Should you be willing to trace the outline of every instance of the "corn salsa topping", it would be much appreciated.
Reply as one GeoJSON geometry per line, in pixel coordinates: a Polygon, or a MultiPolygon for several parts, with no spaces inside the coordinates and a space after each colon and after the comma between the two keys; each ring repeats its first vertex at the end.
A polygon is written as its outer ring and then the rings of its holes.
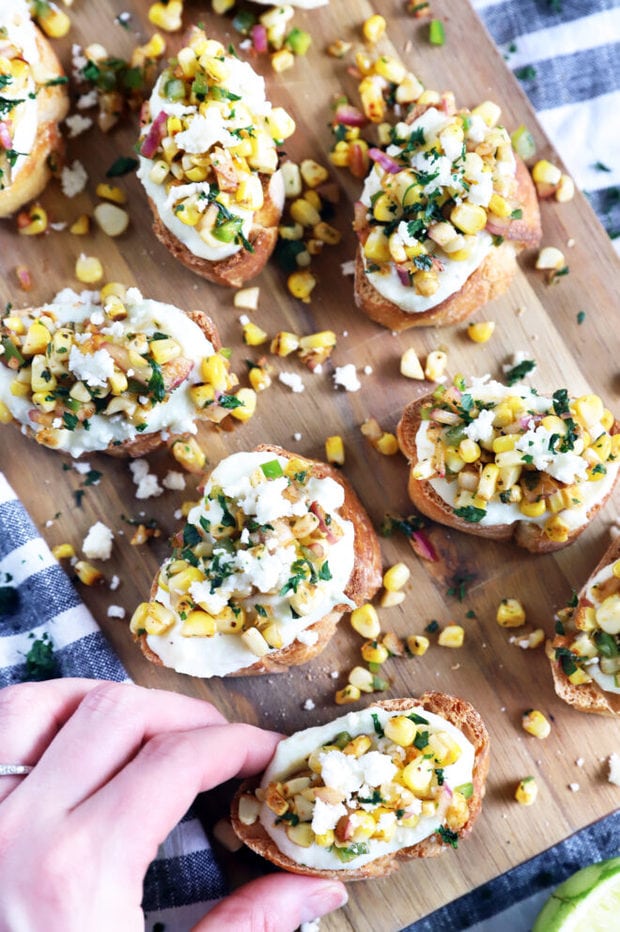
{"type": "Polygon", "coordinates": [[[147,634],[147,642],[167,666],[198,676],[224,675],[248,666],[297,640],[310,646],[318,641],[318,634],[307,629],[337,607],[353,605],[344,593],[354,565],[354,533],[352,523],[340,516],[345,490],[335,479],[314,477],[312,462],[299,458],[287,459],[268,451],[236,453],[222,461],[209,478],[201,502],[190,511],[174,552],[160,570],[155,598],[138,606],[130,624],[134,634],[147,634]]]}
{"type": "Polygon", "coordinates": [[[412,471],[413,478],[427,481],[453,509],[455,515],[472,524],[491,525],[526,520],[541,524],[545,534],[553,541],[566,542],[572,529],[585,524],[591,504],[608,492],[617,477],[620,436],[614,433],[614,417],[597,395],[585,395],[570,400],[566,389],[558,389],[550,398],[539,395],[534,388],[501,385],[486,378],[473,380],[468,387],[460,377],[450,388],[441,387],[433,393],[432,402],[422,408],[422,422],[416,437],[418,460],[412,471]]]}
{"type": "Polygon", "coordinates": [[[552,642],[553,653],[570,682],[576,686],[590,683],[594,680],[605,691],[620,694],[620,560],[616,560],[601,569],[590,582],[581,597],[558,613],[556,621],[556,635],[552,642]]]}
{"type": "Polygon", "coordinates": [[[229,373],[229,362],[216,352],[200,328],[178,308],[144,298],[136,288],[129,288],[122,298],[113,293],[102,298],[98,291],[79,294],[67,289],[41,310],[16,313],[9,311],[0,319],[0,394],[12,417],[33,431],[36,441],[46,446],[71,452],[75,457],[88,450],[100,450],[162,429],[173,433],[196,432],[195,419],[201,415],[218,422],[237,406],[237,396],[227,393],[236,385],[236,377],[229,373]]]}
{"type": "MultiPolygon", "coordinates": [[[[469,819],[469,800],[473,794],[474,749],[466,737],[453,724],[421,707],[393,713],[373,706],[366,710],[350,713],[324,726],[308,729],[282,741],[255,795],[260,805],[257,816],[280,850],[299,863],[314,867],[337,869],[356,867],[437,833],[443,842],[457,847],[458,834],[469,819]]],[[[243,822],[244,812],[240,804],[239,815],[243,822]]]]}
{"type": "Polygon", "coordinates": [[[296,124],[284,109],[272,106],[265,96],[264,79],[255,73],[249,64],[227,53],[222,45],[197,28],[192,31],[189,42],[169,64],[158,80],[146,109],[146,124],[140,143],[140,166],[138,174],[166,227],[196,255],[206,259],[222,259],[242,249],[253,251],[250,236],[254,214],[264,206],[268,178],[268,195],[281,208],[284,199],[276,146],[293,133],[296,124]]]}
{"type": "Polygon", "coordinates": [[[427,104],[414,107],[409,122],[400,122],[390,128],[390,142],[385,151],[370,148],[369,154],[374,163],[363,189],[357,225],[365,271],[375,289],[407,312],[422,312],[440,303],[459,289],[492,248],[509,235],[510,223],[522,217],[522,205],[518,199],[515,157],[507,130],[498,125],[501,109],[488,100],[472,110],[456,110],[453,98],[445,98],[441,106],[427,104]]]}

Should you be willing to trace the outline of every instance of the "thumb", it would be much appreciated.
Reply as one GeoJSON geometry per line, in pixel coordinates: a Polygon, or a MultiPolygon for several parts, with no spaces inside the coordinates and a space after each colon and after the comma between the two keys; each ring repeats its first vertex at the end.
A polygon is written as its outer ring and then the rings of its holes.
{"type": "Polygon", "coordinates": [[[234,929],[238,932],[263,932],[268,929],[272,932],[292,932],[304,922],[308,922],[344,905],[348,898],[344,885],[338,881],[328,880],[283,873],[275,873],[248,883],[223,900],[195,926],[192,932],[212,932],[224,929],[234,929]]]}

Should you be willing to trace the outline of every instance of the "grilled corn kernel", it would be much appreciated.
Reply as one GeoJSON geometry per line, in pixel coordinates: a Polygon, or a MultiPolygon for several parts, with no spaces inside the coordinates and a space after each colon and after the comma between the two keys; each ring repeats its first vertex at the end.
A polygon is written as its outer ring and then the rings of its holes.
{"type": "Polygon", "coordinates": [[[380,599],[380,607],[385,608],[394,607],[402,603],[405,599],[405,593],[401,591],[389,591],[385,590],[380,599]]]}
{"type": "Polygon", "coordinates": [[[554,194],[556,201],[563,203],[569,202],[574,198],[575,192],[575,184],[572,178],[566,174],[562,174],[554,194]]]}
{"type": "Polygon", "coordinates": [[[572,685],[584,685],[588,683],[592,682],[592,678],[584,669],[577,667],[578,668],[568,675],[568,679],[572,685]]]}
{"type": "Polygon", "coordinates": [[[425,654],[430,645],[430,641],[426,636],[420,635],[409,635],[406,641],[408,650],[415,656],[421,656],[425,654]]]}
{"type": "Polygon", "coordinates": [[[410,570],[406,564],[400,562],[390,567],[385,573],[383,577],[383,585],[386,590],[394,592],[402,589],[406,584],[410,577],[410,570]]]}
{"type": "Polygon", "coordinates": [[[172,444],[171,451],[173,456],[188,472],[199,473],[203,470],[206,462],[206,458],[205,454],[193,436],[188,438],[177,440],[172,444]]]}
{"type": "Polygon", "coordinates": [[[257,657],[261,657],[268,653],[270,649],[269,644],[257,628],[252,627],[241,633],[240,637],[248,649],[257,657]]]}
{"type": "Polygon", "coordinates": [[[435,762],[443,767],[451,765],[457,761],[461,754],[461,749],[457,742],[446,732],[430,733],[427,748],[432,752],[435,762]]]}
{"type": "Polygon", "coordinates": [[[295,56],[288,48],[283,48],[271,55],[271,64],[274,71],[281,73],[293,67],[295,63],[295,56]]]}
{"type": "Polygon", "coordinates": [[[306,159],[301,162],[300,168],[301,175],[306,185],[311,188],[315,188],[328,180],[329,176],[328,170],[322,165],[311,159],[306,159]]]}
{"type": "Polygon", "coordinates": [[[496,125],[501,115],[501,109],[497,104],[487,99],[477,106],[472,111],[472,113],[482,118],[486,125],[491,128],[496,125]]]}
{"type": "Polygon", "coordinates": [[[546,512],[546,503],[544,499],[540,499],[539,501],[532,502],[520,501],[519,506],[521,513],[529,517],[540,517],[546,512]]]}
{"type": "Polygon", "coordinates": [[[559,183],[562,176],[561,169],[551,163],[547,160],[542,159],[535,163],[532,170],[532,177],[535,183],[555,186],[559,183]]]}
{"type": "Polygon", "coordinates": [[[335,693],[335,702],[339,705],[357,702],[360,699],[361,695],[360,689],[349,683],[343,689],[339,690],[335,693]]]}
{"type": "Polygon", "coordinates": [[[178,30],[182,27],[183,0],[168,0],[168,3],[160,2],[153,3],[149,8],[148,13],[149,21],[158,28],[168,32],[173,32],[178,30]]]}
{"type": "Polygon", "coordinates": [[[217,626],[215,618],[210,614],[202,610],[194,610],[189,612],[181,627],[181,635],[184,637],[213,637],[217,632],[217,626]]]}
{"type": "Polygon", "coordinates": [[[413,721],[404,715],[399,715],[391,718],[387,721],[384,727],[384,731],[385,735],[389,740],[402,747],[409,747],[414,741],[417,731],[417,727],[413,721]]]}
{"type": "Polygon", "coordinates": [[[25,356],[35,355],[45,353],[46,349],[52,338],[49,330],[41,321],[35,320],[29,327],[21,347],[21,353],[25,356]]]}
{"type": "Polygon", "coordinates": [[[201,375],[203,380],[218,391],[223,391],[228,387],[229,375],[229,367],[228,362],[219,352],[204,358],[201,363],[201,375]]]}
{"type": "Polygon", "coordinates": [[[261,345],[268,340],[268,334],[253,322],[249,322],[243,325],[243,340],[246,345],[255,346],[261,345]]]}
{"type": "Polygon", "coordinates": [[[90,217],[86,214],[82,214],[69,226],[69,232],[74,235],[88,235],[90,228],[90,217]]]}
{"type": "Polygon", "coordinates": [[[504,627],[519,627],[526,623],[526,614],[523,606],[517,599],[511,598],[501,600],[496,613],[496,620],[498,624],[504,627]]]}
{"type": "Polygon", "coordinates": [[[420,758],[418,757],[405,766],[401,773],[401,779],[404,785],[418,796],[423,796],[429,791],[434,772],[434,763],[429,759],[424,757],[420,758]]]}
{"type": "Polygon", "coordinates": [[[468,202],[464,202],[455,206],[450,213],[450,221],[463,233],[473,235],[481,231],[486,226],[487,220],[487,215],[485,209],[479,206],[468,202]]]}
{"type": "Polygon", "coordinates": [[[414,273],[413,278],[413,284],[416,292],[421,295],[427,297],[432,296],[439,289],[439,281],[437,272],[433,269],[429,270],[421,270],[414,273]]]}
{"type": "Polygon", "coordinates": [[[546,738],[550,733],[551,729],[551,725],[542,712],[538,710],[527,710],[522,717],[522,726],[525,731],[535,737],[542,739],[546,738]]]}
{"type": "Polygon", "coordinates": [[[299,337],[292,332],[280,331],[273,339],[270,346],[270,351],[278,356],[285,357],[299,348],[300,342],[299,337]]]}
{"type": "Polygon", "coordinates": [[[362,658],[368,663],[382,664],[389,658],[389,652],[385,646],[375,640],[369,640],[362,645],[361,652],[362,658]]]}
{"type": "Polygon", "coordinates": [[[437,350],[428,354],[426,361],[424,373],[426,379],[433,381],[438,381],[443,375],[447,366],[447,353],[437,350]]]}
{"type": "Polygon", "coordinates": [[[63,544],[59,544],[52,548],[52,553],[56,560],[69,559],[75,557],[75,550],[73,546],[67,542],[63,544]]]}
{"type": "Polygon", "coordinates": [[[301,270],[292,273],[288,278],[287,283],[287,287],[292,295],[305,303],[310,303],[310,295],[317,283],[315,276],[308,270],[301,270]]]}
{"type": "Polygon", "coordinates": [[[383,263],[391,261],[391,255],[389,247],[389,241],[380,225],[371,228],[370,232],[363,246],[364,256],[372,262],[383,263]]]}
{"type": "Polygon", "coordinates": [[[36,17],[38,23],[49,38],[63,38],[69,31],[71,24],[70,18],[62,11],[55,7],[55,5],[51,5],[36,17]]]}
{"type": "Polygon", "coordinates": [[[555,515],[546,521],[544,527],[545,536],[551,540],[558,543],[565,543],[569,539],[571,528],[559,515],[555,515]]]}
{"type": "Polygon", "coordinates": [[[464,438],[459,444],[458,449],[458,453],[465,463],[474,463],[480,459],[481,449],[478,443],[468,438],[464,438]]]}
{"type": "Polygon", "coordinates": [[[251,368],[248,374],[248,379],[253,389],[257,392],[266,390],[272,383],[270,372],[262,366],[256,365],[251,368]]]}
{"type": "Polygon", "coordinates": [[[394,455],[399,451],[399,447],[397,439],[395,435],[389,432],[383,432],[381,436],[374,442],[375,449],[382,454],[388,456],[394,455]]]}
{"type": "Polygon", "coordinates": [[[28,398],[31,393],[31,388],[29,384],[14,379],[10,384],[9,389],[11,394],[15,397],[28,398]]]}
{"type": "Polygon", "coordinates": [[[476,495],[486,501],[490,501],[495,493],[499,476],[499,467],[493,463],[488,463],[483,467],[476,492],[476,495]]]}
{"type": "Polygon", "coordinates": [[[414,348],[410,346],[403,354],[400,361],[400,373],[405,377],[418,380],[424,380],[424,371],[414,348]]]}
{"type": "Polygon", "coordinates": [[[0,402],[0,423],[5,424],[9,424],[12,420],[12,415],[10,410],[4,402],[0,402]]]}
{"type": "Polygon", "coordinates": [[[233,408],[230,413],[233,418],[242,422],[246,422],[251,419],[255,412],[257,403],[257,397],[256,393],[252,388],[244,387],[237,392],[235,397],[241,404],[237,407],[233,408]]]}
{"type": "Polygon", "coordinates": [[[314,227],[322,221],[318,211],[306,198],[302,197],[293,201],[290,207],[290,214],[293,219],[304,227],[314,227]]]}
{"type": "Polygon", "coordinates": [[[81,282],[87,284],[93,284],[99,282],[103,276],[103,267],[99,259],[95,257],[89,257],[82,253],[77,259],[75,267],[75,274],[77,279],[81,282]]]}
{"type": "Polygon", "coordinates": [[[565,256],[557,247],[545,247],[540,250],[537,258],[535,264],[536,269],[543,270],[557,270],[565,266],[565,256]]]}
{"type": "Polygon", "coordinates": [[[94,566],[86,561],[80,560],[75,564],[74,568],[76,575],[80,582],[87,586],[93,586],[102,583],[104,579],[103,574],[94,566]]]}
{"type": "Polygon", "coordinates": [[[258,307],[258,303],[260,291],[259,287],[255,286],[241,289],[235,293],[233,303],[236,308],[255,311],[258,307]]]}
{"type": "Polygon", "coordinates": [[[441,646],[453,648],[460,648],[464,642],[465,632],[462,626],[455,624],[448,624],[440,633],[438,639],[438,644],[441,646]]]}
{"type": "Polygon", "coordinates": [[[334,435],[327,438],[325,442],[326,459],[330,463],[336,464],[342,466],[345,461],[345,453],[344,444],[341,436],[338,435],[334,435]]]}
{"type": "Polygon", "coordinates": [[[374,14],[365,20],[362,26],[363,37],[370,43],[373,44],[377,43],[385,33],[387,24],[385,18],[378,14],[374,14]]]}
{"type": "Polygon", "coordinates": [[[27,213],[21,212],[18,218],[18,231],[20,235],[34,236],[44,233],[48,227],[48,214],[39,204],[35,204],[27,213]],[[23,215],[26,219],[25,225],[20,225],[20,220],[23,215]]]}
{"type": "Polygon", "coordinates": [[[495,322],[491,321],[485,321],[470,324],[467,329],[468,336],[473,342],[480,343],[486,343],[490,339],[494,332],[495,328],[495,322]]]}
{"type": "Polygon", "coordinates": [[[350,671],[348,679],[350,684],[354,686],[362,692],[370,693],[374,691],[374,676],[368,669],[360,666],[356,666],[350,671]]]}
{"type": "Polygon", "coordinates": [[[327,223],[322,221],[313,228],[313,233],[316,238],[327,245],[337,245],[342,240],[342,233],[334,227],[327,223]]]}
{"type": "Polygon", "coordinates": [[[376,638],[380,633],[380,624],[378,615],[375,608],[369,602],[352,611],[350,618],[351,625],[363,638],[370,639],[376,638]]]}

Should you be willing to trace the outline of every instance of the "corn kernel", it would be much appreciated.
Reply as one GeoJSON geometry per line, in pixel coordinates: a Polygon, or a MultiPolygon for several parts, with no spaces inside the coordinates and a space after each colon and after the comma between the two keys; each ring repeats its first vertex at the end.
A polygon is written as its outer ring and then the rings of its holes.
{"type": "Polygon", "coordinates": [[[269,645],[259,630],[255,627],[251,627],[241,633],[240,638],[248,649],[257,657],[261,657],[268,653],[270,649],[269,645]]]}
{"type": "Polygon", "coordinates": [[[400,373],[405,377],[418,380],[424,380],[424,371],[414,348],[410,346],[403,354],[400,361],[400,373]]]}
{"type": "MultiPolygon", "coordinates": [[[[347,743],[342,749],[344,754],[358,758],[360,757],[370,749],[372,745],[371,739],[366,735],[359,735],[347,743]]],[[[368,673],[370,671],[364,671],[368,673]]]]}
{"type": "Polygon", "coordinates": [[[428,354],[426,361],[424,374],[426,379],[433,381],[438,381],[443,375],[447,366],[447,353],[437,350],[428,354]]]}
{"type": "Polygon", "coordinates": [[[234,306],[241,309],[256,311],[257,310],[260,291],[259,287],[255,286],[241,289],[235,293],[233,301],[234,306]]]}
{"type": "Polygon", "coordinates": [[[373,44],[377,43],[385,33],[387,25],[384,17],[378,14],[374,14],[365,20],[362,26],[363,37],[370,43],[373,44]]]}
{"type": "Polygon", "coordinates": [[[181,627],[181,635],[184,637],[213,637],[217,632],[217,626],[215,618],[204,610],[193,610],[188,613],[181,627]]]}
{"type": "Polygon", "coordinates": [[[535,737],[542,739],[546,738],[550,733],[551,729],[551,725],[542,712],[538,710],[527,710],[522,717],[522,726],[525,731],[535,737]]]}
{"type": "Polygon", "coordinates": [[[520,805],[529,806],[533,804],[536,800],[538,795],[538,786],[535,780],[535,778],[530,776],[522,779],[519,783],[515,791],[515,799],[520,805]]]}
{"type": "Polygon", "coordinates": [[[274,71],[281,73],[293,67],[295,63],[295,56],[288,48],[283,48],[271,55],[271,64],[274,71]]]}
{"type": "Polygon", "coordinates": [[[386,571],[383,577],[383,586],[389,591],[397,591],[402,589],[408,581],[411,575],[409,567],[405,564],[401,562],[393,565],[386,571]]]}
{"type": "Polygon", "coordinates": [[[241,404],[237,407],[233,408],[230,413],[233,418],[242,422],[247,422],[252,418],[255,412],[257,403],[257,396],[255,391],[251,388],[247,387],[243,387],[237,391],[235,397],[241,404]]]}
{"type": "Polygon", "coordinates": [[[57,545],[52,548],[52,553],[56,560],[69,559],[75,557],[75,550],[73,546],[67,543],[57,545]]]}
{"type": "Polygon", "coordinates": [[[81,560],[76,562],[74,569],[76,575],[80,582],[87,586],[93,586],[101,583],[104,581],[104,577],[102,573],[90,563],[81,560]]]}
{"type": "Polygon", "coordinates": [[[71,24],[71,19],[62,11],[52,6],[37,17],[37,21],[47,36],[51,38],[63,38],[69,31],[71,24]]]}
{"type": "Polygon", "coordinates": [[[380,633],[380,624],[378,615],[375,608],[369,602],[352,611],[350,618],[351,624],[355,631],[365,638],[370,639],[376,638],[380,633]]]}
{"type": "Polygon", "coordinates": [[[565,267],[565,256],[557,247],[545,247],[540,250],[537,258],[535,264],[536,269],[543,270],[556,270],[565,267]]]}
{"type": "Polygon", "coordinates": [[[368,663],[382,664],[388,659],[389,655],[388,649],[383,644],[379,643],[375,640],[369,640],[362,645],[361,652],[362,658],[368,663]]]}
{"type": "Polygon", "coordinates": [[[391,741],[401,747],[409,747],[414,741],[417,731],[417,727],[413,721],[404,715],[398,715],[391,718],[385,723],[384,730],[385,736],[391,741]]]}
{"type": "Polygon", "coordinates": [[[501,600],[496,613],[496,620],[502,627],[519,627],[526,623],[526,614],[523,606],[517,599],[511,598],[501,600]]]}
{"type": "Polygon", "coordinates": [[[325,444],[326,458],[328,462],[342,466],[345,461],[345,453],[344,444],[341,436],[337,435],[333,435],[326,439],[325,444]]]}
{"type": "Polygon", "coordinates": [[[430,645],[430,641],[426,636],[420,635],[409,635],[406,641],[409,652],[416,656],[421,656],[425,654],[430,645]]]}
{"type": "Polygon", "coordinates": [[[544,499],[539,499],[541,500],[533,502],[521,501],[519,505],[521,513],[528,517],[540,517],[546,512],[546,503],[544,499]]]}
{"type": "Polygon", "coordinates": [[[69,232],[74,235],[88,235],[90,228],[90,217],[86,214],[82,214],[69,226],[69,232]]]}
{"type": "Polygon", "coordinates": [[[397,439],[395,435],[389,432],[383,432],[379,438],[373,444],[379,453],[383,455],[390,456],[394,455],[399,451],[399,447],[397,439]]]}
{"type": "Polygon", "coordinates": [[[547,160],[542,159],[535,163],[532,170],[532,177],[536,185],[540,183],[553,186],[557,185],[560,181],[562,174],[561,170],[547,160]]]}
{"type": "Polygon", "coordinates": [[[188,472],[199,473],[203,471],[206,461],[206,455],[192,436],[187,438],[175,440],[171,448],[172,455],[188,472]]]}
{"type": "Polygon", "coordinates": [[[82,253],[77,259],[75,267],[75,274],[77,279],[81,282],[87,284],[93,284],[99,282],[103,276],[103,267],[99,259],[95,257],[89,257],[82,253]]]}
{"type": "Polygon", "coordinates": [[[326,51],[329,56],[339,59],[342,58],[352,49],[352,43],[339,39],[329,44],[326,51]]]}
{"type": "Polygon", "coordinates": [[[374,676],[368,669],[360,666],[357,666],[353,668],[349,674],[348,682],[362,692],[371,693],[374,691],[374,676]]]}
{"type": "Polygon", "coordinates": [[[459,444],[458,449],[458,453],[465,463],[473,463],[480,459],[481,449],[478,443],[468,438],[464,438],[459,444]]]}
{"type": "Polygon", "coordinates": [[[578,667],[567,677],[571,684],[577,686],[586,684],[592,682],[592,677],[582,667],[578,667]]]}
{"type": "Polygon", "coordinates": [[[569,202],[574,198],[575,192],[575,184],[572,178],[566,174],[562,174],[554,194],[556,201],[563,203],[569,202]]]}
{"type": "Polygon", "coordinates": [[[455,624],[448,624],[440,633],[438,639],[438,643],[440,646],[452,648],[460,648],[464,642],[465,632],[462,626],[455,624]]]}
{"type": "Polygon", "coordinates": [[[558,515],[554,515],[545,522],[544,529],[545,536],[557,543],[564,543],[568,541],[571,530],[569,525],[558,515]]]}
{"type": "Polygon", "coordinates": [[[10,410],[4,402],[0,402],[0,424],[7,424],[11,422],[13,418],[10,410]]]}
{"type": "Polygon", "coordinates": [[[286,357],[292,352],[298,349],[300,344],[299,337],[291,332],[281,331],[273,339],[270,346],[270,351],[275,354],[282,357],[286,357]]]}
{"type": "Polygon", "coordinates": [[[394,607],[402,603],[405,599],[405,593],[401,591],[391,591],[385,590],[380,599],[380,606],[383,608],[387,608],[394,607]]]}
{"type": "Polygon", "coordinates": [[[423,757],[418,757],[405,766],[401,773],[401,779],[405,786],[417,795],[425,795],[429,791],[434,772],[434,764],[430,759],[423,757]]]}
{"type": "Polygon", "coordinates": [[[287,286],[291,294],[296,298],[305,303],[310,303],[310,295],[317,283],[315,276],[308,270],[302,270],[293,273],[288,277],[287,286]]]}
{"type": "Polygon", "coordinates": [[[20,235],[39,235],[45,232],[48,227],[48,216],[46,211],[39,204],[35,204],[27,213],[20,213],[18,220],[18,231],[20,235]],[[22,216],[27,221],[23,224],[19,223],[22,216]]]}
{"type": "Polygon", "coordinates": [[[494,332],[495,328],[495,322],[491,321],[485,321],[469,324],[467,331],[468,336],[473,342],[480,343],[486,343],[490,339],[494,332]]]}
{"type": "Polygon", "coordinates": [[[148,14],[149,21],[158,28],[168,32],[173,32],[178,30],[182,27],[183,0],[170,0],[167,3],[159,2],[154,3],[149,7],[148,14]]]}
{"type": "Polygon", "coordinates": [[[363,246],[363,252],[365,257],[372,262],[381,263],[385,263],[391,261],[391,255],[389,247],[389,241],[380,225],[371,228],[370,232],[363,246]]]}
{"type": "Polygon", "coordinates": [[[450,213],[450,219],[454,226],[464,233],[473,235],[481,231],[486,226],[487,220],[487,215],[485,209],[479,206],[468,202],[464,202],[455,206],[450,213]]]}
{"type": "Polygon", "coordinates": [[[495,127],[501,115],[501,109],[497,104],[487,99],[477,106],[472,110],[472,114],[476,115],[482,118],[486,125],[490,128],[495,127]]]}
{"type": "Polygon", "coordinates": [[[264,344],[268,339],[268,334],[253,322],[249,322],[243,325],[243,340],[246,345],[255,346],[264,344]]]}
{"type": "Polygon", "coordinates": [[[339,690],[335,693],[335,702],[339,705],[353,703],[359,701],[361,694],[360,689],[349,683],[343,689],[339,690]]]}

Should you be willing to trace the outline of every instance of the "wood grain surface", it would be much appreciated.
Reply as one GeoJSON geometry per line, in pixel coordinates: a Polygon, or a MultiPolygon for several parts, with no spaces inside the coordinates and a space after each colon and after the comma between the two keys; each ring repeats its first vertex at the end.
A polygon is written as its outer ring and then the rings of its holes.
{"type": "MultiPolygon", "coordinates": [[[[520,597],[527,609],[528,625],[552,631],[552,614],[582,585],[605,548],[619,505],[618,494],[575,545],[551,556],[533,556],[507,544],[498,544],[436,527],[429,532],[441,559],[436,563],[421,562],[400,535],[381,541],[385,566],[403,559],[413,571],[402,606],[381,611],[382,626],[403,635],[421,632],[432,619],[465,625],[466,643],[457,651],[433,645],[422,659],[391,659],[384,668],[392,684],[385,697],[415,695],[429,688],[467,697],[482,712],[492,736],[492,763],[485,806],[473,838],[439,861],[411,863],[386,880],[355,884],[348,906],[321,924],[326,930],[392,930],[406,925],[617,808],[620,790],[606,782],[605,757],[620,750],[618,722],[578,714],[556,699],[543,649],[524,651],[509,643],[509,632],[495,624],[495,610],[502,597],[520,597]],[[541,742],[520,730],[520,714],[529,707],[542,709],[553,722],[551,737],[541,742]],[[541,793],[534,808],[519,807],[512,797],[519,778],[536,775],[541,793]],[[470,580],[463,602],[447,593],[457,576],[470,580]]],[[[446,348],[450,373],[501,376],[501,364],[519,349],[539,363],[532,382],[543,392],[566,386],[571,394],[593,389],[619,414],[618,266],[611,246],[582,193],[569,204],[543,203],[543,243],[565,249],[571,273],[551,287],[533,267],[534,255],[526,252],[520,259],[520,271],[508,294],[473,316],[496,321],[495,335],[485,346],[469,342],[463,326],[394,335],[355,312],[351,279],[341,275],[340,263],[353,257],[352,206],[360,186],[345,170],[331,172],[343,192],[334,224],[345,233],[341,246],[327,250],[313,266],[320,280],[309,306],[289,297],[282,272],[272,263],[260,277],[260,303],[252,318],[271,334],[285,328],[302,334],[329,327],[339,335],[332,364],[356,363],[363,388],[355,394],[333,389],[331,363],[314,376],[297,361],[273,359],[277,369],[299,372],[307,389],[296,395],[278,381],[260,398],[256,417],[230,434],[201,428],[200,437],[212,465],[228,454],[268,441],[321,458],[327,434],[342,434],[348,454],[344,468],[378,527],[385,513],[408,515],[405,459],[381,456],[360,436],[359,425],[371,414],[387,429],[394,428],[404,404],[430,387],[399,375],[400,354],[412,345],[422,358],[431,349],[446,348]]],[[[80,587],[80,592],[136,682],[213,701],[228,716],[288,732],[337,716],[333,695],[359,657],[360,640],[345,620],[327,650],[309,665],[278,677],[201,681],[149,665],[132,642],[126,621],[107,619],[108,606],[120,603],[130,616],[137,602],[146,598],[152,576],[166,552],[166,540],[178,527],[174,515],[183,500],[195,497],[195,477],[188,476],[188,490],[138,502],[127,464],[101,455],[87,459],[103,475],[100,484],[87,487],[61,456],[27,441],[11,426],[1,428],[0,465],[51,546],[69,540],[78,550],[89,526],[99,518],[116,532],[112,560],[100,565],[108,580],[118,573],[120,589],[80,587]],[[163,537],[144,546],[131,546],[132,527],[124,519],[147,516],[159,520],[163,537]],[[316,703],[313,711],[302,708],[308,698],[316,703]],[[79,508],[74,493],[84,491],[79,508]]],[[[360,23],[374,11],[386,15],[389,29],[378,50],[398,53],[429,87],[454,90],[460,104],[472,106],[488,96],[500,103],[509,129],[525,123],[535,135],[539,154],[557,161],[521,90],[468,3],[433,0],[433,14],[446,22],[447,42],[439,49],[427,44],[427,24],[406,14],[404,0],[332,0],[331,6],[295,15],[295,24],[312,32],[314,43],[307,57],[279,76],[260,61],[272,100],[290,109],[299,128],[285,148],[293,158],[312,157],[325,163],[330,143],[330,101],[344,89],[354,98],[355,84],[343,63],[323,54],[326,44],[340,37],[360,45],[360,23]]],[[[0,223],[0,299],[22,306],[48,301],[62,286],[78,287],[73,268],[80,251],[100,257],[107,278],[137,285],[145,295],[190,309],[203,308],[216,319],[224,344],[233,348],[233,368],[242,373],[246,357],[260,354],[243,346],[232,292],[204,282],[176,263],[152,235],[146,198],[133,175],[119,180],[128,195],[132,226],[119,240],[95,231],[85,238],[57,231],[35,239],[17,236],[14,220],[0,223]],[[29,266],[35,287],[27,296],[16,287],[15,266],[29,266]]],[[[77,0],[71,11],[73,26],[68,39],[55,43],[68,67],[71,42],[103,42],[111,54],[125,55],[150,34],[146,2],[77,0]],[[115,14],[132,12],[129,31],[114,24],[115,14]]],[[[72,221],[95,204],[95,186],[118,155],[131,155],[137,128],[128,121],[105,137],[95,128],[67,144],[69,161],[79,157],[91,176],[85,192],[68,201],[53,182],[41,199],[55,221],[72,221]]],[[[212,14],[206,2],[186,3],[185,24],[202,20],[213,35],[238,43],[229,21],[212,14]]],[[[166,451],[151,457],[151,468],[161,477],[176,464],[166,451]]]]}

